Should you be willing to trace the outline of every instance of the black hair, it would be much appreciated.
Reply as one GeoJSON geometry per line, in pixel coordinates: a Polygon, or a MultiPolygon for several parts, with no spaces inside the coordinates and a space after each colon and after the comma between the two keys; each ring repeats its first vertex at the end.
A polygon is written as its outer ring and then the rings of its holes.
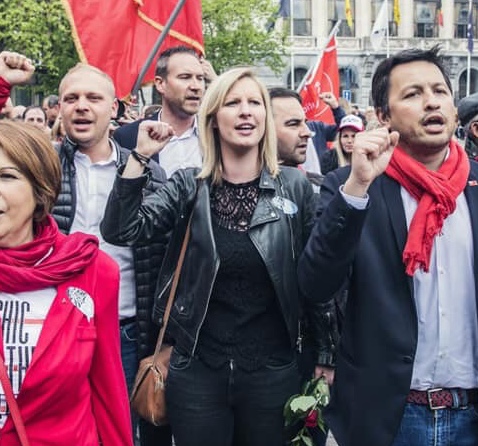
{"type": "Polygon", "coordinates": [[[27,114],[30,110],[37,109],[41,110],[45,119],[45,123],[47,120],[47,118],[46,113],[41,106],[33,105],[29,105],[31,106],[26,107],[22,115],[22,120],[25,120],[27,114]]]}
{"type": "Polygon", "coordinates": [[[47,102],[48,108],[52,108],[59,104],[59,97],[56,95],[52,95],[54,94],[47,96],[44,100],[48,101],[47,102]]]}
{"type": "Polygon", "coordinates": [[[423,50],[416,48],[407,49],[397,53],[382,61],[378,66],[372,78],[372,98],[373,104],[376,110],[381,112],[385,118],[389,115],[389,99],[390,77],[393,68],[399,65],[417,61],[425,61],[435,65],[443,75],[446,84],[451,92],[453,91],[449,75],[444,65],[443,59],[440,53],[441,49],[441,45],[436,45],[427,50],[423,50]]]}
{"type": "Polygon", "coordinates": [[[155,75],[163,78],[167,76],[168,72],[168,64],[170,57],[176,54],[189,54],[199,59],[197,52],[193,48],[182,45],[180,46],[176,46],[168,48],[159,55],[156,66],[155,75]]]}
{"type": "Polygon", "coordinates": [[[299,94],[295,91],[287,88],[281,87],[274,87],[269,89],[268,88],[269,95],[271,100],[275,98],[292,98],[296,99],[302,106],[302,99],[299,94]]]}

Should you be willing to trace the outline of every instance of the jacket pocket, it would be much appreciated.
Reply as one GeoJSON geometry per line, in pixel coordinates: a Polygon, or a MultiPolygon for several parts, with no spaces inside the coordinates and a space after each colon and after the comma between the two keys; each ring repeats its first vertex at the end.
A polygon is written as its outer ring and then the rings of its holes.
{"type": "Polygon", "coordinates": [[[82,341],[92,341],[96,340],[97,336],[96,327],[92,326],[81,326],[77,328],[77,340],[82,341]]]}

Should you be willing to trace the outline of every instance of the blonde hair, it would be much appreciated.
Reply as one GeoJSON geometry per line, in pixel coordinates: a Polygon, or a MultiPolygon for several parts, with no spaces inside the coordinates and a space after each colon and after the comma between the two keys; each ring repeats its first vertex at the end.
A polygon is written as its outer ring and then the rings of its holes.
{"type": "Polygon", "coordinates": [[[50,137],[51,141],[56,142],[61,142],[65,136],[65,132],[63,126],[60,115],[59,117],[58,115],[51,129],[51,135],[50,137]]]}
{"type": "Polygon", "coordinates": [[[256,83],[260,90],[266,111],[265,133],[259,144],[259,159],[261,169],[266,168],[274,178],[279,173],[279,167],[277,159],[277,141],[272,111],[268,92],[265,86],[256,76],[251,67],[229,69],[212,82],[205,93],[198,115],[198,128],[200,143],[203,154],[203,167],[197,178],[204,178],[211,177],[213,185],[222,181],[222,158],[218,130],[215,126],[215,118],[218,111],[223,105],[226,97],[233,86],[241,79],[250,78],[256,83]]]}
{"type": "Polygon", "coordinates": [[[54,206],[61,188],[61,169],[59,157],[45,133],[35,127],[19,122],[0,121],[0,148],[12,161],[31,184],[36,204],[33,216],[34,222],[40,222],[44,220],[54,206]]]}
{"type": "Polygon", "coordinates": [[[337,153],[338,167],[341,167],[346,166],[350,164],[351,156],[346,157],[345,153],[343,150],[340,140],[340,136],[339,134],[337,144],[335,148],[335,149],[337,153]]]}
{"type": "Polygon", "coordinates": [[[78,63],[73,67],[65,74],[60,83],[58,90],[61,98],[65,82],[70,76],[77,73],[81,71],[85,71],[96,74],[104,78],[107,82],[111,88],[110,93],[114,99],[115,95],[115,90],[114,83],[111,77],[107,74],[101,70],[94,66],[88,64],[82,63],[78,63]]]}

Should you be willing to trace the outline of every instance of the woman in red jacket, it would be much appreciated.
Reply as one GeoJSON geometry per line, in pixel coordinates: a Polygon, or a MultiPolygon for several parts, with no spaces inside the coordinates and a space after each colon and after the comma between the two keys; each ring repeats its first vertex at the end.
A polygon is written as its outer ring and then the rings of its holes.
{"type": "Polygon", "coordinates": [[[110,258],[99,250],[96,237],[79,233],[68,236],[61,234],[49,213],[60,190],[61,171],[58,157],[47,137],[34,128],[13,122],[0,122],[0,361],[5,364],[6,374],[0,388],[0,446],[26,445],[18,439],[23,425],[29,445],[128,446],[133,445],[126,387],[120,361],[118,315],[118,267],[110,258]],[[16,404],[7,401],[6,393],[12,389],[16,404]],[[21,421],[13,420],[14,406],[18,406],[21,421]]]}

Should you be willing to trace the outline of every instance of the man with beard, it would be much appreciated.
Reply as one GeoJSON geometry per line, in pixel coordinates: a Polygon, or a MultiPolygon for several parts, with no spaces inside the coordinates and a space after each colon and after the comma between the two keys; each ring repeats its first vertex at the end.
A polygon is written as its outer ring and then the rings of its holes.
{"type": "Polygon", "coordinates": [[[269,91],[277,136],[277,146],[279,160],[282,165],[300,168],[304,171],[312,184],[316,192],[318,192],[323,181],[323,177],[320,172],[319,160],[311,140],[312,132],[308,127],[306,117],[303,109],[300,95],[296,91],[281,87],[270,88],[269,91]]]}
{"type": "MultiPolygon", "coordinates": [[[[165,169],[168,179],[177,169],[189,167],[200,167],[203,163],[198,141],[196,115],[205,90],[206,73],[205,66],[206,62],[202,62],[195,51],[191,48],[184,46],[177,46],[168,49],[161,53],[158,59],[155,76],[155,87],[161,96],[162,109],[148,119],[161,121],[170,124],[175,131],[175,135],[160,153],[159,158],[160,165],[165,169]]],[[[134,149],[136,145],[140,120],[117,129],[114,133],[113,137],[120,145],[129,149],[134,149]]]]}
{"type": "Polygon", "coordinates": [[[379,64],[372,80],[372,99],[381,128],[358,133],[354,143],[351,166],[341,168],[327,174],[321,191],[315,226],[299,261],[299,281],[306,298],[328,302],[344,284],[348,283],[348,296],[338,352],[336,372],[329,405],[324,412],[326,420],[340,446],[384,445],[397,446],[448,445],[461,446],[478,444],[478,329],[477,308],[478,286],[478,164],[468,159],[464,150],[454,139],[457,117],[452,87],[437,46],[428,50],[408,49],[391,56],[379,64]]]}

